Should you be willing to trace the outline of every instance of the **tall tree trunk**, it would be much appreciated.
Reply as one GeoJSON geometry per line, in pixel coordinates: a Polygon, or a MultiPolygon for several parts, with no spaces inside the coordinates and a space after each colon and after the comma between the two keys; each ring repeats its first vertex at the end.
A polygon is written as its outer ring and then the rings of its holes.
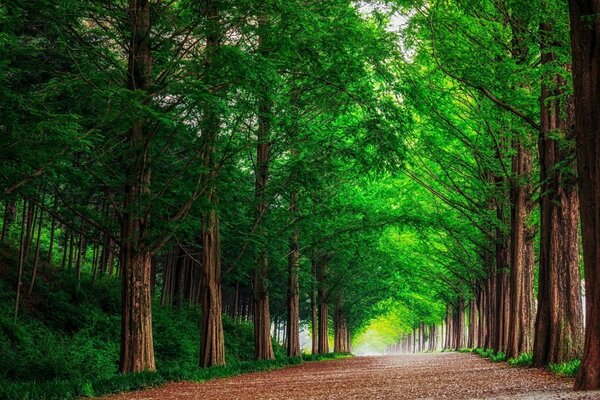
{"type": "MultiPolygon", "coordinates": [[[[267,234],[265,221],[268,208],[268,202],[266,196],[266,191],[268,183],[271,145],[269,138],[271,122],[271,102],[268,95],[268,87],[262,87],[259,96],[256,171],[255,193],[256,203],[256,215],[255,219],[259,236],[261,240],[257,264],[253,273],[253,299],[255,346],[255,359],[273,359],[274,355],[272,347],[270,332],[270,319],[268,277],[269,266],[268,253],[266,242],[267,234]]],[[[265,53],[264,37],[260,34],[259,41],[260,52],[265,53]]],[[[261,20],[261,25],[265,22],[261,20]]]]}
{"type": "MultiPolygon", "coordinates": [[[[550,77],[551,84],[542,84],[541,107],[541,126],[539,142],[540,175],[541,183],[540,211],[541,217],[538,303],[533,356],[533,365],[539,367],[563,362],[580,357],[583,349],[583,320],[579,263],[578,213],[579,205],[576,182],[563,174],[559,166],[574,158],[574,149],[569,146],[562,145],[552,137],[559,134],[566,140],[572,140],[573,108],[572,98],[564,99],[566,81],[558,76],[550,77]]],[[[553,26],[544,23],[540,28],[542,39],[542,64],[547,65],[556,63],[556,57],[548,47],[550,43],[546,43],[553,31],[553,26]]]]}
{"type": "Polygon", "coordinates": [[[498,316],[497,301],[496,294],[497,296],[496,287],[497,279],[495,270],[486,280],[485,289],[486,294],[485,298],[486,312],[486,329],[487,333],[483,347],[486,349],[495,349],[497,346],[497,332],[496,328],[498,316]]]}
{"type": "Polygon", "coordinates": [[[476,297],[477,319],[476,323],[477,325],[477,329],[475,343],[476,348],[480,347],[484,347],[485,342],[487,338],[487,332],[486,328],[487,324],[486,303],[486,294],[485,289],[483,285],[478,288],[476,297]]]}
{"type": "Polygon", "coordinates": [[[600,0],[569,0],[571,27],[571,40],[573,55],[573,71],[575,114],[575,128],[580,196],[580,211],[582,227],[586,306],[586,325],[585,340],[582,363],[575,384],[576,390],[600,389],[600,312],[600,139],[600,113],[598,109],[600,102],[600,31],[600,0]]]}
{"type": "Polygon", "coordinates": [[[45,273],[47,269],[48,265],[52,265],[53,252],[55,240],[56,225],[56,221],[54,217],[53,216],[51,221],[50,228],[50,236],[47,256],[45,261],[43,265],[43,272],[45,273]]]}
{"type": "Polygon", "coordinates": [[[528,225],[528,221],[532,208],[530,185],[527,182],[531,173],[531,153],[520,143],[515,143],[516,154],[513,158],[512,170],[514,174],[514,182],[511,192],[511,237],[510,300],[509,326],[506,353],[508,358],[516,358],[521,354],[531,351],[532,345],[532,333],[531,328],[532,324],[533,280],[533,235],[528,225]]]}
{"type": "MultiPolygon", "coordinates": [[[[490,300],[495,302],[490,308],[493,313],[490,318],[493,323],[491,326],[491,348],[496,352],[506,352],[510,303],[510,292],[509,277],[510,265],[509,238],[502,227],[508,225],[508,213],[505,211],[508,209],[509,199],[506,188],[506,184],[507,178],[496,176],[494,180],[496,187],[500,194],[496,200],[495,208],[498,225],[495,232],[495,279],[490,288],[492,291],[490,300]]],[[[502,162],[502,155],[498,152],[496,156],[499,162],[502,162]]]]}
{"type": "Polygon", "coordinates": [[[36,206],[35,201],[28,202],[30,210],[27,214],[27,220],[25,241],[24,254],[25,257],[24,262],[27,263],[30,254],[31,244],[33,240],[34,233],[38,213],[41,212],[40,208],[36,206]]]}
{"type": "MultiPolygon", "coordinates": [[[[86,239],[82,233],[79,237],[79,241],[77,251],[76,263],[75,264],[76,268],[77,288],[81,287],[80,286],[81,280],[81,266],[85,261],[86,243],[86,239]]],[[[83,228],[83,223],[82,226],[83,228]]]]}
{"type": "Polygon", "coordinates": [[[318,339],[319,335],[318,328],[318,308],[317,304],[318,300],[318,292],[317,263],[318,263],[317,258],[314,254],[311,261],[312,267],[312,281],[311,304],[311,312],[312,350],[312,354],[319,354],[318,345],[318,339]]]}
{"type": "Polygon", "coordinates": [[[22,284],[23,271],[24,267],[25,259],[26,228],[26,223],[28,219],[28,215],[27,214],[31,211],[27,204],[27,201],[23,200],[23,205],[21,226],[19,251],[18,270],[17,281],[16,294],[14,314],[14,319],[16,323],[18,315],[20,303],[20,296],[22,284]]]}
{"type": "MultiPolygon", "coordinates": [[[[299,248],[299,231],[296,222],[299,204],[299,196],[297,187],[298,173],[297,166],[294,164],[290,176],[291,187],[290,194],[289,214],[290,224],[292,228],[289,239],[288,272],[288,301],[287,338],[287,352],[289,357],[297,357],[301,355],[300,342],[299,288],[298,275],[300,263],[299,262],[300,255],[299,248]]],[[[298,152],[296,145],[298,132],[297,121],[297,113],[298,91],[293,89],[291,97],[292,111],[294,122],[290,132],[290,140],[292,144],[290,151],[293,164],[298,162],[298,152]]]]}
{"type": "MultiPolygon", "coordinates": [[[[297,357],[301,355],[300,343],[299,308],[299,285],[298,280],[299,260],[298,229],[294,225],[289,242],[288,268],[289,278],[287,334],[288,341],[287,352],[289,357],[297,357]]],[[[293,221],[297,212],[298,206],[298,196],[297,192],[292,192],[290,200],[290,212],[293,221]]]]}
{"type": "Polygon", "coordinates": [[[200,363],[201,367],[206,367],[225,364],[224,347],[224,337],[222,321],[222,297],[221,274],[221,257],[219,225],[217,211],[213,208],[204,219],[202,237],[202,256],[201,299],[202,320],[201,324],[201,356],[200,363]]]}
{"type": "Polygon", "coordinates": [[[39,221],[37,229],[36,249],[35,254],[33,271],[32,276],[27,294],[29,296],[31,296],[36,280],[40,255],[41,234],[43,223],[43,213],[40,209],[39,217],[39,221]]]}
{"type": "Polygon", "coordinates": [[[495,286],[496,308],[495,328],[493,348],[495,352],[506,352],[508,332],[510,305],[510,283],[508,267],[509,263],[509,254],[507,246],[507,238],[498,228],[496,250],[496,266],[497,270],[495,286]]]}
{"type": "Polygon", "coordinates": [[[476,292],[475,298],[469,301],[469,322],[468,339],[467,348],[471,348],[470,349],[478,347],[478,315],[477,300],[478,295],[476,292]]]}
{"type": "Polygon", "coordinates": [[[453,347],[455,350],[459,350],[464,347],[464,334],[465,312],[464,301],[462,297],[460,297],[457,302],[456,309],[454,316],[454,342],[453,347]]]}
{"type": "Polygon", "coordinates": [[[325,354],[329,353],[328,318],[328,292],[326,284],[327,265],[325,261],[321,260],[319,261],[317,266],[318,286],[318,350],[318,354],[325,354]]]}
{"type": "MultiPolygon", "coordinates": [[[[206,171],[203,180],[207,188],[207,199],[212,208],[203,215],[202,232],[202,275],[200,280],[201,310],[201,356],[200,363],[201,367],[206,367],[225,364],[224,347],[224,337],[222,321],[221,251],[219,217],[217,210],[218,198],[217,200],[215,179],[216,167],[214,159],[215,147],[219,129],[219,115],[214,107],[208,106],[205,111],[203,131],[204,135],[203,164],[206,171]]],[[[208,82],[213,85],[216,80],[216,73],[213,59],[220,46],[221,37],[220,32],[219,10],[215,1],[207,0],[204,3],[204,11],[208,25],[208,33],[206,39],[206,54],[205,69],[208,82]]]]}
{"type": "MultiPolygon", "coordinates": [[[[144,205],[149,192],[150,176],[148,145],[150,133],[144,118],[138,118],[133,123],[127,137],[129,159],[125,168],[125,181],[123,210],[121,218],[121,238],[120,263],[122,283],[121,351],[119,369],[121,373],[138,372],[155,369],[152,329],[151,298],[151,273],[152,253],[144,246],[149,222],[144,205]]],[[[131,30],[131,38],[129,46],[128,73],[128,90],[147,92],[150,84],[151,59],[150,28],[150,6],[147,0],[130,0],[128,10],[129,26],[131,30]]],[[[149,95],[145,93],[144,103],[149,104],[149,95]]]]}
{"type": "Polygon", "coordinates": [[[177,257],[174,267],[172,287],[172,303],[175,308],[182,308],[184,301],[184,296],[186,281],[186,273],[188,261],[188,257],[186,248],[180,244],[177,257]]]}
{"type": "Polygon", "coordinates": [[[2,230],[0,236],[0,242],[4,242],[8,234],[10,226],[16,217],[16,204],[15,200],[8,200],[5,204],[5,208],[4,213],[2,230]]]}
{"type": "Polygon", "coordinates": [[[339,353],[350,353],[349,342],[349,335],[347,322],[345,314],[343,310],[343,300],[339,299],[334,312],[334,352],[339,353]]]}

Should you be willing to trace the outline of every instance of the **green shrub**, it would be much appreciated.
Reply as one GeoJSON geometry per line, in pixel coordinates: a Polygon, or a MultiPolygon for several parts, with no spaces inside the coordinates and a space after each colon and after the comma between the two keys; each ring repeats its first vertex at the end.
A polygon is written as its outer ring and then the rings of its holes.
{"type": "Polygon", "coordinates": [[[320,361],[338,359],[352,357],[352,353],[337,353],[315,354],[304,354],[303,352],[302,356],[302,360],[307,361],[320,361]]]}
{"type": "Polygon", "coordinates": [[[506,361],[506,354],[502,352],[495,353],[492,349],[487,349],[477,348],[473,350],[473,352],[485,358],[489,358],[492,362],[499,362],[506,361]]]}
{"type": "Polygon", "coordinates": [[[495,355],[493,349],[489,349],[477,348],[472,351],[479,355],[485,358],[490,358],[495,355]]]}
{"type": "MultiPolygon", "coordinates": [[[[93,282],[85,277],[79,284],[69,271],[52,270],[53,279],[39,279],[36,284],[34,295],[23,303],[17,322],[13,321],[14,291],[7,280],[0,280],[0,400],[67,400],[87,396],[96,396],[156,386],[168,381],[185,380],[202,381],[250,372],[264,371],[302,363],[303,357],[287,358],[285,349],[274,342],[275,360],[253,361],[254,353],[253,327],[251,323],[235,321],[228,316],[223,316],[225,343],[226,366],[203,369],[198,368],[200,335],[199,330],[200,309],[184,307],[177,310],[153,304],[153,327],[157,373],[118,375],[120,328],[120,282],[116,278],[104,277],[93,282]]],[[[327,354],[318,356],[303,356],[307,360],[320,360],[340,358],[348,355],[327,354]]]]}
{"type": "Polygon", "coordinates": [[[533,357],[532,353],[522,353],[519,357],[516,358],[512,358],[508,360],[508,364],[512,366],[529,367],[532,365],[533,361],[533,357]]]}
{"type": "Polygon", "coordinates": [[[490,360],[493,362],[499,362],[506,361],[506,354],[502,352],[497,352],[499,353],[493,354],[494,355],[490,356],[490,360]]]}
{"type": "Polygon", "coordinates": [[[558,375],[572,377],[576,376],[580,368],[581,361],[577,359],[571,361],[559,364],[550,364],[549,367],[550,371],[558,375]]]}

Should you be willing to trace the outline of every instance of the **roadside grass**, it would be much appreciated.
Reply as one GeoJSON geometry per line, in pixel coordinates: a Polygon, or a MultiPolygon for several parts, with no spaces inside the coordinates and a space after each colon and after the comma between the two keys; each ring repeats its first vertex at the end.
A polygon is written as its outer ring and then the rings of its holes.
{"type": "MultiPolygon", "coordinates": [[[[510,366],[519,367],[532,367],[533,357],[532,353],[525,353],[516,358],[512,358],[506,361],[506,355],[501,352],[496,353],[491,349],[476,348],[472,351],[484,358],[487,358],[494,362],[507,361],[510,366]]],[[[572,377],[576,376],[579,370],[581,362],[578,358],[561,364],[551,364],[546,368],[553,373],[560,376],[572,377]]]]}
{"type": "Polygon", "coordinates": [[[502,352],[495,353],[492,349],[475,348],[472,352],[476,353],[482,357],[490,359],[493,362],[501,362],[506,361],[506,354],[502,352]]]}
{"type": "MultiPolygon", "coordinates": [[[[160,306],[156,298],[153,310],[154,346],[157,371],[123,375],[118,374],[120,327],[120,281],[116,278],[104,277],[93,282],[84,275],[79,283],[68,270],[52,269],[48,276],[42,275],[36,284],[34,295],[24,299],[21,312],[17,320],[13,319],[16,276],[12,268],[0,278],[0,400],[71,400],[88,396],[98,396],[159,386],[167,382],[184,380],[202,382],[246,373],[272,370],[300,364],[306,361],[321,361],[350,356],[345,354],[306,355],[289,359],[284,348],[273,341],[275,360],[255,361],[252,323],[235,321],[227,315],[223,316],[226,366],[203,369],[198,368],[200,338],[199,323],[200,310],[196,307],[183,307],[178,310],[160,306]]],[[[14,264],[14,254],[0,246],[0,264],[14,264]]]]}
{"type": "Polygon", "coordinates": [[[554,373],[561,376],[574,377],[576,376],[580,368],[581,362],[579,359],[576,359],[571,361],[559,364],[549,364],[549,370],[554,373]]]}
{"type": "Polygon", "coordinates": [[[519,356],[520,357],[514,358],[512,358],[508,360],[508,364],[512,366],[527,367],[531,367],[533,362],[533,354],[531,353],[524,353],[519,356]]]}
{"type": "Polygon", "coordinates": [[[235,376],[248,373],[270,371],[304,363],[338,359],[351,357],[351,354],[339,354],[332,353],[321,355],[305,355],[301,357],[287,358],[280,358],[273,360],[250,361],[236,362],[223,366],[187,371],[183,370],[147,372],[123,375],[116,375],[96,380],[55,380],[44,382],[0,382],[0,399],[13,400],[68,400],[126,392],[156,387],[172,381],[185,381],[204,382],[215,379],[235,376]]]}

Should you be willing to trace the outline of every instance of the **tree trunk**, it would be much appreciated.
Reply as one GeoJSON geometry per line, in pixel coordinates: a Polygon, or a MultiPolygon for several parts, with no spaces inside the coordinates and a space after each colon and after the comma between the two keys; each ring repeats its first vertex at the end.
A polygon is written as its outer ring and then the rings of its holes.
{"type": "Polygon", "coordinates": [[[476,322],[477,326],[475,345],[476,348],[483,347],[486,340],[487,334],[486,328],[487,324],[486,303],[486,295],[485,288],[480,286],[477,291],[476,302],[477,313],[477,317],[478,317],[476,322]]]}
{"type": "Polygon", "coordinates": [[[38,267],[40,256],[40,252],[41,234],[43,223],[43,213],[40,209],[39,221],[37,231],[36,248],[32,276],[27,294],[29,296],[31,296],[35,283],[37,275],[38,267]]]}
{"type": "Polygon", "coordinates": [[[349,338],[349,334],[348,330],[347,321],[343,309],[343,300],[339,300],[334,313],[334,353],[350,353],[349,338]]]}
{"type": "Polygon", "coordinates": [[[464,301],[462,297],[458,299],[456,309],[454,315],[454,319],[453,323],[454,329],[453,335],[454,337],[453,350],[459,350],[464,347],[464,334],[463,336],[464,328],[465,317],[464,310],[464,301]]]}
{"type": "Polygon", "coordinates": [[[575,384],[575,388],[581,390],[600,389],[600,314],[600,139],[600,114],[597,109],[600,102],[600,31],[600,0],[569,0],[571,27],[571,40],[573,55],[573,70],[575,113],[575,128],[580,196],[580,211],[582,227],[586,306],[586,325],[585,340],[582,363],[575,384]]]}
{"type": "Polygon", "coordinates": [[[312,354],[319,354],[318,345],[318,320],[317,301],[318,289],[317,266],[317,259],[313,254],[312,261],[312,282],[311,305],[311,313],[312,345],[312,354]]]}
{"type": "Polygon", "coordinates": [[[495,342],[493,348],[495,352],[506,352],[507,344],[509,320],[510,298],[509,273],[506,269],[499,269],[499,270],[496,276],[496,315],[495,342]]]}
{"type": "MultiPolygon", "coordinates": [[[[299,232],[296,222],[299,204],[299,197],[297,187],[298,173],[296,165],[293,165],[290,178],[291,186],[290,194],[289,215],[290,223],[292,230],[289,239],[288,272],[289,279],[288,284],[288,294],[287,347],[287,352],[289,357],[297,357],[301,355],[300,343],[299,304],[299,287],[298,278],[300,253],[299,252],[299,232]]],[[[296,123],[297,117],[296,113],[298,96],[296,91],[293,91],[291,100],[293,109],[294,119],[294,125],[290,132],[290,140],[292,144],[290,151],[292,162],[297,163],[298,153],[296,148],[297,132],[297,128],[296,123]]]]}
{"type": "MultiPolygon", "coordinates": [[[[125,373],[155,370],[152,330],[151,297],[151,272],[152,254],[144,245],[149,222],[143,205],[150,189],[150,177],[148,143],[150,133],[143,117],[134,121],[127,138],[129,159],[125,167],[125,181],[123,210],[121,218],[121,237],[120,264],[122,280],[122,306],[120,372],[125,373]]],[[[150,32],[150,6],[147,0],[130,0],[128,10],[129,25],[131,30],[131,38],[129,46],[128,73],[128,90],[147,92],[150,84],[151,57],[150,32]]],[[[150,98],[146,94],[145,105],[149,104],[150,98]]]]}
{"type": "Polygon", "coordinates": [[[0,236],[0,242],[4,242],[8,234],[10,226],[16,217],[16,202],[13,200],[8,200],[5,204],[5,208],[4,213],[2,230],[0,236]]]}
{"type": "MultiPolygon", "coordinates": [[[[467,348],[472,349],[478,347],[478,312],[476,299],[472,299],[471,299],[469,303],[469,322],[468,339],[467,348]]],[[[479,296],[476,293],[476,298],[479,296]]]]}
{"type": "Polygon", "coordinates": [[[486,349],[495,349],[497,346],[497,329],[496,329],[498,317],[498,307],[496,285],[497,281],[496,272],[494,271],[492,275],[486,279],[486,288],[485,286],[486,294],[485,298],[486,310],[486,324],[487,336],[483,347],[486,349]]]}
{"type": "Polygon", "coordinates": [[[50,235],[48,251],[46,259],[43,265],[43,272],[45,273],[47,269],[48,265],[52,265],[52,260],[54,245],[55,241],[56,221],[54,217],[53,216],[51,221],[50,228],[50,235]]]}
{"type": "MultiPolygon", "coordinates": [[[[269,88],[264,85],[258,95],[258,121],[256,157],[255,186],[256,211],[255,222],[260,240],[258,253],[257,264],[252,274],[253,288],[253,299],[255,346],[255,359],[273,359],[274,355],[272,347],[270,332],[270,316],[268,282],[269,261],[266,242],[267,238],[267,230],[265,222],[268,206],[266,191],[268,183],[271,145],[269,138],[271,126],[271,111],[272,105],[268,93],[269,88]]],[[[264,45],[264,35],[259,35],[258,44],[260,53],[267,57],[267,51],[264,45]]],[[[264,25],[264,17],[259,17],[259,25],[264,25]]]]}
{"type": "MultiPolygon", "coordinates": [[[[510,260],[509,245],[509,239],[499,226],[496,230],[496,244],[495,248],[496,256],[495,264],[496,278],[494,285],[495,308],[494,329],[492,347],[495,352],[506,352],[508,337],[509,314],[510,308],[510,290],[509,267],[510,260]]],[[[506,205],[505,198],[500,198],[496,210],[497,218],[499,223],[504,223],[506,219],[505,213],[506,205]]],[[[497,186],[502,186],[504,181],[502,178],[496,178],[497,186]]]]}
{"type": "Polygon", "coordinates": [[[224,347],[224,338],[222,322],[222,314],[221,261],[220,237],[217,211],[213,208],[204,219],[202,237],[202,261],[201,296],[202,323],[201,328],[201,356],[200,363],[201,367],[206,367],[225,364],[224,347]]]}
{"type": "Polygon", "coordinates": [[[317,265],[318,287],[318,306],[319,304],[318,313],[318,354],[325,354],[329,353],[328,330],[328,291],[326,285],[327,264],[321,260],[317,265]]]}
{"type": "Polygon", "coordinates": [[[28,205],[30,209],[27,214],[26,234],[25,238],[24,257],[25,257],[24,262],[26,264],[29,258],[31,246],[33,239],[35,228],[38,212],[42,211],[38,208],[32,200],[28,205]]]}
{"type": "Polygon", "coordinates": [[[512,169],[516,180],[511,190],[511,237],[510,299],[509,326],[506,353],[508,358],[516,358],[521,354],[531,351],[532,345],[532,335],[531,328],[532,324],[533,280],[533,236],[527,224],[532,208],[531,195],[531,189],[527,182],[531,173],[531,154],[522,144],[516,143],[516,154],[513,158],[512,169]]]}
{"type": "Polygon", "coordinates": [[[26,230],[26,222],[28,219],[28,212],[30,212],[30,208],[27,206],[27,202],[23,200],[23,205],[21,226],[20,239],[18,267],[16,294],[14,314],[14,320],[16,323],[18,315],[20,302],[20,296],[22,284],[22,280],[24,265],[25,256],[26,230]]]}
{"type": "Polygon", "coordinates": [[[152,328],[150,281],[151,255],[148,251],[135,251],[129,246],[124,246],[121,251],[121,265],[123,265],[122,310],[123,308],[122,319],[120,373],[138,372],[155,369],[152,328]]]}
{"type": "MultiPolygon", "coordinates": [[[[551,77],[551,86],[547,84],[542,85],[541,106],[541,126],[539,142],[540,175],[541,181],[540,213],[541,217],[538,305],[533,356],[533,365],[537,367],[561,363],[580,357],[583,349],[583,320],[581,294],[578,225],[579,200],[574,179],[569,179],[570,174],[564,175],[558,166],[569,162],[575,151],[571,147],[560,144],[553,136],[559,134],[567,140],[573,140],[573,114],[572,97],[564,100],[565,80],[559,76],[551,77]]],[[[556,62],[556,56],[547,48],[547,44],[542,42],[542,62],[545,66],[556,62]]],[[[544,24],[540,28],[543,40],[548,39],[553,30],[552,25],[544,24]]]]}
{"type": "MultiPolygon", "coordinates": [[[[224,347],[224,337],[222,321],[221,251],[219,217],[218,218],[215,178],[216,165],[214,161],[215,145],[219,129],[219,117],[216,110],[211,107],[206,107],[203,125],[204,145],[202,157],[205,170],[203,181],[206,186],[208,202],[212,208],[203,215],[202,228],[202,260],[201,264],[202,274],[200,279],[201,333],[200,366],[207,367],[225,364],[224,347]]],[[[206,57],[205,66],[207,81],[212,85],[216,79],[213,62],[213,58],[220,46],[220,27],[219,14],[216,2],[209,0],[204,2],[204,14],[209,25],[206,40],[206,57]]],[[[190,293],[193,293],[194,279],[190,279],[190,293]]]]}
{"type": "MultiPolygon", "coordinates": [[[[77,250],[77,254],[75,266],[76,266],[77,288],[81,287],[80,286],[81,276],[81,266],[82,264],[85,260],[86,242],[86,238],[82,235],[79,236],[79,241],[77,250]]],[[[82,226],[83,228],[83,223],[82,226]]]]}
{"type": "Polygon", "coordinates": [[[183,306],[185,294],[186,276],[187,266],[189,261],[186,249],[180,244],[177,258],[174,267],[174,272],[172,285],[172,303],[175,308],[180,308],[183,306]]]}
{"type": "MultiPolygon", "coordinates": [[[[290,237],[289,243],[290,249],[288,257],[289,288],[288,297],[288,310],[287,333],[288,344],[287,349],[288,357],[297,357],[301,356],[300,341],[299,312],[299,285],[298,281],[299,259],[298,236],[298,229],[294,227],[290,237]]],[[[290,202],[290,211],[293,220],[297,211],[297,206],[298,196],[297,192],[292,192],[290,202]]]]}

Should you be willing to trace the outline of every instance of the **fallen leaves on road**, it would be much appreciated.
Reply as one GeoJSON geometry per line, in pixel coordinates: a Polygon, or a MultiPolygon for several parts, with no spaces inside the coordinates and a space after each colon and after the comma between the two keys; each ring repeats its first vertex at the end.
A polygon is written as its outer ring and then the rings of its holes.
{"type": "Polygon", "coordinates": [[[494,399],[499,400],[560,399],[569,400],[600,399],[600,392],[572,392],[572,379],[558,377],[544,370],[511,367],[504,363],[496,364],[472,354],[456,353],[435,353],[378,357],[363,357],[310,363],[275,371],[255,373],[201,383],[182,382],[169,384],[159,388],[107,397],[105,400],[246,400],[255,399],[282,400],[287,399],[310,400],[383,399],[387,400],[432,399],[494,399]]]}

